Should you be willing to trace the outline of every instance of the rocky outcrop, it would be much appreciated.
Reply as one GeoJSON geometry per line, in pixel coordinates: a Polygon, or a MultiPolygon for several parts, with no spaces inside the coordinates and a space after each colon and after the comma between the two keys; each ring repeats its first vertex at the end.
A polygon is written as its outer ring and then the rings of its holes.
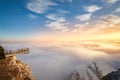
{"type": "Polygon", "coordinates": [[[0,48],[0,59],[1,59],[5,58],[4,51],[4,49],[1,45],[0,48]]]}
{"type": "Polygon", "coordinates": [[[71,72],[68,76],[67,76],[65,80],[80,80],[80,76],[78,72],[76,71],[71,72]]]}
{"type": "Polygon", "coordinates": [[[118,71],[114,71],[110,73],[109,73],[101,78],[101,80],[120,80],[120,69],[116,70],[118,71]]]}
{"type": "Polygon", "coordinates": [[[9,57],[2,59],[0,59],[0,80],[34,80],[34,76],[33,78],[32,73],[28,65],[24,63],[19,60],[16,60],[16,57],[14,56],[10,57],[9,57]]]}

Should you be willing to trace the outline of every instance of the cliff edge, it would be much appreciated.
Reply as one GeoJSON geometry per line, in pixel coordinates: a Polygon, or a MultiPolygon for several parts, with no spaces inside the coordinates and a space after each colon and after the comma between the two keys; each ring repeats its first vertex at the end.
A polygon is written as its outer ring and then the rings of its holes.
{"type": "Polygon", "coordinates": [[[120,80],[120,67],[117,71],[113,71],[110,73],[109,73],[101,78],[101,80],[120,80]]]}
{"type": "Polygon", "coordinates": [[[29,67],[30,66],[24,63],[19,60],[17,60],[15,56],[11,56],[13,57],[9,57],[2,59],[0,59],[0,80],[35,80],[33,76],[32,77],[32,73],[29,67]]]}

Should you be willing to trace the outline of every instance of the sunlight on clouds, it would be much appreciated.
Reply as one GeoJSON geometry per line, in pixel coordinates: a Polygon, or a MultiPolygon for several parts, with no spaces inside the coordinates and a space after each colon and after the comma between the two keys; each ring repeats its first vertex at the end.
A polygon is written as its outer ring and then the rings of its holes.
{"type": "Polygon", "coordinates": [[[76,16],[75,18],[81,21],[86,21],[90,20],[90,19],[92,15],[91,13],[87,13],[89,14],[84,14],[76,16]]]}
{"type": "Polygon", "coordinates": [[[89,6],[84,6],[84,10],[91,13],[94,12],[95,12],[101,9],[103,7],[100,7],[96,5],[93,5],[89,6]]]}
{"type": "MultiPolygon", "coordinates": [[[[114,12],[107,14],[108,13],[102,14],[102,10],[104,13],[104,9],[102,8],[106,8],[105,4],[114,4],[119,1],[117,0],[102,0],[95,4],[94,3],[90,4],[85,3],[85,5],[78,4],[77,1],[71,0],[62,0],[58,1],[50,0],[31,0],[27,2],[26,7],[29,10],[35,14],[33,15],[33,13],[29,13],[28,17],[32,19],[36,19],[37,24],[33,23],[36,24],[32,26],[30,25],[34,32],[32,33],[31,31],[31,35],[26,37],[28,38],[25,40],[42,40],[64,41],[73,41],[77,40],[96,39],[119,39],[120,25],[120,17],[114,14],[120,12],[119,6],[115,6],[114,12]],[[41,19],[43,19],[43,23],[41,20],[39,24],[39,21],[41,19]],[[37,30],[34,30],[34,27],[36,27],[37,30]],[[69,5],[62,5],[64,4],[68,3],[67,4],[69,5]],[[103,5],[98,3],[104,3],[103,5]],[[31,37],[32,34],[34,35],[36,35],[31,37]],[[36,17],[35,13],[37,13],[37,15],[36,17]],[[75,12],[73,12],[74,10],[75,8],[75,12]],[[96,12],[99,11],[99,13],[96,12]],[[79,5],[79,9],[78,7],[79,5]],[[39,19],[37,19],[38,17],[39,19]],[[45,32],[45,36],[44,34],[45,32]]],[[[91,0],[87,2],[94,2],[97,0],[91,0]]],[[[83,1],[78,1],[79,3],[83,1]]],[[[27,30],[29,28],[28,26],[27,30]]],[[[21,39],[23,38],[18,38],[21,39]]]]}
{"type": "Polygon", "coordinates": [[[30,49],[30,55],[18,56],[19,59],[22,60],[30,65],[34,74],[36,78],[36,80],[64,80],[63,78],[65,77],[66,73],[71,71],[74,70],[80,70],[80,71],[85,69],[86,71],[86,65],[93,61],[104,63],[107,65],[101,65],[103,71],[107,73],[113,69],[108,63],[120,62],[120,6],[120,0],[20,0],[16,0],[12,2],[10,1],[12,0],[2,0],[1,2],[0,0],[2,10],[0,16],[2,17],[0,23],[1,21],[0,27],[1,25],[0,34],[0,44],[4,47],[5,45],[6,50],[15,50],[20,48],[29,47],[30,49]],[[109,66],[109,68],[105,68],[105,66],[109,66]]]}
{"type": "Polygon", "coordinates": [[[79,56],[80,58],[85,59],[91,60],[95,58],[100,58],[100,57],[104,58],[105,57],[106,59],[108,57],[109,59],[108,54],[101,52],[91,50],[84,48],[81,46],[82,47],[76,46],[70,48],[69,46],[68,50],[72,51],[72,49],[75,53],[75,54],[79,56]],[[82,53],[82,54],[81,55],[81,53],[82,53]],[[103,56],[104,56],[104,57],[103,57],[103,56]]]}
{"type": "Polygon", "coordinates": [[[119,35],[120,37],[120,32],[116,32],[114,33],[109,34],[111,33],[108,34],[104,34],[99,37],[97,37],[95,38],[102,39],[108,39],[113,40],[120,39],[119,35]]]}
{"type": "Polygon", "coordinates": [[[87,22],[82,24],[83,23],[79,24],[76,24],[76,26],[74,30],[72,31],[77,32],[81,35],[84,34],[88,34],[89,35],[88,38],[92,37],[90,38],[93,39],[91,38],[95,39],[93,38],[98,39],[96,38],[100,39],[104,38],[102,39],[120,39],[119,37],[120,35],[120,17],[113,15],[105,15],[107,16],[103,16],[98,19],[92,23],[87,22]]]}
{"type": "Polygon", "coordinates": [[[94,26],[96,26],[96,27],[92,29],[98,29],[99,32],[105,33],[109,33],[116,32],[120,31],[120,26],[119,28],[120,22],[120,17],[113,15],[106,15],[108,16],[104,16],[99,19],[97,19],[99,20],[95,22],[94,26]]]}
{"type": "MultiPolygon", "coordinates": [[[[43,25],[47,28],[54,32],[70,32],[72,35],[72,32],[80,32],[78,31],[83,32],[80,34],[84,34],[86,30],[88,34],[91,33],[100,32],[104,31],[103,32],[107,31],[108,32],[114,30],[115,27],[116,29],[115,24],[116,26],[120,25],[118,24],[120,20],[117,18],[119,17],[111,14],[105,15],[103,15],[99,16],[99,17],[95,15],[95,12],[102,10],[101,11],[104,9],[102,8],[107,6],[95,4],[90,4],[92,5],[88,5],[82,6],[82,10],[80,11],[84,12],[82,14],[72,15],[76,20],[79,20],[79,23],[70,23],[66,16],[66,14],[70,15],[72,14],[70,9],[68,9],[56,8],[57,10],[55,10],[56,13],[52,12],[54,13],[49,13],[49,12],[43,16],[47,17],[45,18],[47,19],[45,24],[43,25]],[[94,18],[96,20],[91,20],[94,18]]],[[[61,0],[57,2],[56,1],[46,0],[37,0],[33,1],[33,0],[27,3],[27,8],[32,11],[36,13],[40,13],[39,14],[46,12],[50,10],[54,10],[55,8],[57,6],[59,6],[60,8],[59,2],[66,3],[71,3],[71,4],[75,1],[71,0],[61,0]]],[[[105,5],[105,3],[108,4],[114,4],[119,1],[117,0],[103,0],[99,2],[104,2],[105,5]]],[[[119,8],[116,8],[116,10],[112,12],[114,13],[119,13],[119,8]]],[[[36,17],[32,15],[29,15],[30,17],[35,19],[36,17]]]]}
{"type": "Polygon", "coordinates": [[[86,66],[92,62],[93,61],[94,61],[101,65],[103,65],[99,67],[102,68],[104,74],[108,73],[110,71],[114,69],[108,64],[105,63],[114,63],[111,61],[115,61],[117,59],[118,62],[120,60],[119,57],[118,57],[104,53],[105,52],[92,50],[86,48],[82,48],[84,47],[78,44],[80,42],[73,42],[74,46],[69,46],[73,44],[69,43],[68,44],[70,45],[66,45],[66,43],[62,45],[61,44],[61,43],[56,44],[43,42],[38,43],[32,42],[34,43],[27,42],[29,43],[23,42],[14,42],[10,43],[4,43],[4,46],[7,46],[8,48],[15,49],[18,47],[29,46],[30,50],[31,50],[29,55],[24,55],[18,56],[18,60],[19,59],[25,62],[30,65],[34,75],[36,79],[37,80],[41,80],[39,79],[45,80],[63,80],[63,79],[68,71],[68,74],[70,71],[77,70],[83,73],[84,70],[86,70],[86,66]],[[62,76],[62,79],[61,78],[62,76]]]}

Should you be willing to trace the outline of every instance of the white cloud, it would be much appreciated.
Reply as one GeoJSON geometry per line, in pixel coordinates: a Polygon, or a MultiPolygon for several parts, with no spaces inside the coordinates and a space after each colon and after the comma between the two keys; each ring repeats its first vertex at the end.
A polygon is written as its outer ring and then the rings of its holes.
{"type": "Polygon", "coordinates": [[[71,0],[66,0],[70,3],[73,1],[71,0]]]}
{"type": "Polygon", "coordinates": [[[63,10],[58,10],[58,12],[60,12],[62,14],[69,14],[70,12],[71,11],[63,10]]]}
{"type": "Polygon", "coordinates": [[[118,24],[120,24],[120,17],[119,17],[115,15],[105,15],[107,16],[103,16],[96,22],[99,24],[100,26],[100,24],[105,26],[106,27],[111,27],[109,26],[114,25],[112,27],[118,24]]]}
{"type": "Polygon", "coordinates": [[[105,33],[109,32],[113,32],[120,31],[120,26],[119,28],[120,24],[120,17],[115,15],[113,15],[109,14],[111,15],[106,15],[102,16],[93,22],[89,23],[91,22],[88,22],[76,24],[74,30],[73,28],[73,32],[78,32],[76,31],[81,32],[83,33],[87,31],[87,33],[100,33],[98,32],[102,33],[106,32],[105,33]]]}
{"type": "Polygon", "coordinates": [[[78,31],[83,33],[85,28],[87,28],[89,24],[89,22],[84,22],[86,23],[80,23],[75,25],[75,27],[72,32],[77,32],[78,31]]]}
{"type": "Polygon", "coordinates": [[[66,22],[65,18],[54,14],[50,14],[46,16],[49,20],[51,20],[61,22],[66,22]]]}
{"type": "Polygon", "coordinates": [[[37,19],[38,17],[38,16],[31,14],[30,14],[27,16],[31,19],[37,19]]]}
{"type": "Polygon", "coordinates": [[[112,4],[114,4],[118,1],[120,0],[103,0],[104,2],[111,5],[112,4]]]}
{"type": "Polygon", "coordinates": [[[49,23],[46,25],[46,26],[53,30],[58,31],[60,31],[65,32],[69,30],[66,22],[63,23],[58,21],[53,21],[49,23]]]}
{"type": "Polygon", "coordinates": [[[52,30],[65,32],[69,30],[68,28],[68,24],[69,24],[64,17],[59,16],[55,14],[50,14],[46,16],[49,20],[52,20],[50,21],[45,25],[49,28],[52,29],[52,30]]]}
{"type": "Polygon", "coordinates": [[[120,22],[120,17],[119,17],[115,15],[106,15],[99,18],[99,19],[95,21],[92,28],[91,27],[91,31],[94,31],[104,33],[110,32],[109,33],[111,32],[115,32],[120,31],[120,26],[119,28],[120,22]]]}
{"type": "Polygon", "coordinates": [[[120,8],[116,8],[114,12],[113,10],[113,13],[120,13],[120,8]]]}
{"type": "Polygon", "coordinates": [[[92,5],[90,6],[86,6],[85,5],[84,10],[91,13],[97,11],[101,9],[103,7],[100,7],[96,5],[92,5]]]}
{"type": "Polygon", "coordinates": [[[74,0],[59,0],[62,2],[66,2],[70,3],[74,0]]]}
{"type": "Polygon", "coordinates": [[[75,26],[76,28],[83,27],[87,26],[89,23],[90,22],[86,22],[83,24],[76,24],[75,26]]]}
{"type": "Polygon", "coordinates": [[[81,21],[86,21],[90,20],[90,19],[92,15],[93,14],[89,13],[87,14],[79,15],[75,17],[77,19],[81,21]]]}
{"type": "Polygon", "coordinates": [[[90,6],[84,6],[84,10],[88,12],[89,12],[89,13],[81,15],[76,16],[75,18],[81,21],[86,21],[90,20],[91,17],[93,13],[94,12],[99,10],[103,7],[100,7],[96,5],[92,5],[90,6]]]}
{"type": "Polygon", "coordinates": [[[57,20],[57,18],[55,14],[50,14],[46,16],[48,19],[53,20],[57,20]]]}
{"type": "Polygon", "coordinates": [[[32,11],[36,13],[43,13],[50,9],[51,9],[50,6],[54,6],[57,5],[49,0],[32,0],[32,1],[27,3],[27,8],[32,11]]]}

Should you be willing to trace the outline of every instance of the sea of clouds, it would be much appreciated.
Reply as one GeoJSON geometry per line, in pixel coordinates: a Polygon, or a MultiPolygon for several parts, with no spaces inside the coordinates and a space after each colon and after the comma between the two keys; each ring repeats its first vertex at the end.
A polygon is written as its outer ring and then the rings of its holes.
{"type": "Polygon", "coordinates": [[[57,44],[59,43],[39,42],[41,43],[37,42],[0,42],[1,45],[7,50],[14,50],[24,48],[30,48],[30,53],[25,55],[21,55],[17,56],[17,58],[26,63],[29,64],[32,70],[34,77],[35,75],[36,80],[64,80],[66,76],[67,75],[71,72],[75,70],[76,70],[82,75],[80,76],[85,76],[85,73],[87,66],[88,65],[92,63],[92,61],[95,61],[103,72],[105,74],[114,70],[113,66],[117,64],[120,64],[120,54],[109,54],[102,51],[97,51],[90,49],[84,48],[86,47],[76,45],[72,46],[68,45],[61,45],[61,43],[57,44]]]}

